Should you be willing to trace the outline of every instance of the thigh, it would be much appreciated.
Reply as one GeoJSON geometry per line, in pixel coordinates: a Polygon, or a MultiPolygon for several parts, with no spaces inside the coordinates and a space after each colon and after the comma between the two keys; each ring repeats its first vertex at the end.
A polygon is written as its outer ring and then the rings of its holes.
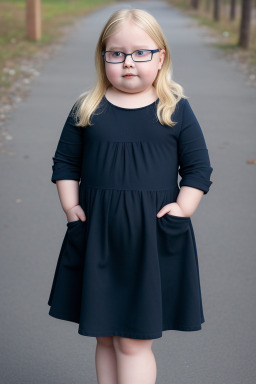
{"type": "Polygon", "coordinates": [[[98,344],[102,346],[109,347],[113,347],[113,336],[107,336],[103,337],[96,337],[97,343],[98,344]]]}

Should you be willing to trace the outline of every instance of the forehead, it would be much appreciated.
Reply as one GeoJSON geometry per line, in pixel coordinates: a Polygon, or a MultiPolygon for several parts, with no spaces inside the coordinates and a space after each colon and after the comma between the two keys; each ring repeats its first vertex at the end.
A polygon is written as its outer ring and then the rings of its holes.
{"type": "Polygon", "coordinates": [[[153,49],[156,45],[149,35],[141,28],[134,23],[125,21],[125,22],[120,24],[116,32],[106,40],[106,45],[107,49],[134,50],[140,48],[144,48],[153,49]]]}
{"type": "MultiPolygon", "coordinates": [[[[130,45],[130,48],[129,49],[133,50],[140,49],[152,49],[151,46],[148,45],[144,43],[143,43],[139,45],[130,45]]],[[[108,45],[108,49],[111,50],[126,50],[127,48],[126,46],[120,46],[114,45],[110,44],[112,45],[108,45]]]]}

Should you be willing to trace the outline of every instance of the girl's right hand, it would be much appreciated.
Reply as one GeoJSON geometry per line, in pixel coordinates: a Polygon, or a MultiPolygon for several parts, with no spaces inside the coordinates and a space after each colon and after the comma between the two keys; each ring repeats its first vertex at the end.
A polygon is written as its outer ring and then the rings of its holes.
{"type": "Polygon", "coordinates": [[[70,222],[80,220],[84,222],[86,220],[86,216],[81,206],[80,205],[76,205],[67,211],[66,212],[67,221],[70,222]]]}

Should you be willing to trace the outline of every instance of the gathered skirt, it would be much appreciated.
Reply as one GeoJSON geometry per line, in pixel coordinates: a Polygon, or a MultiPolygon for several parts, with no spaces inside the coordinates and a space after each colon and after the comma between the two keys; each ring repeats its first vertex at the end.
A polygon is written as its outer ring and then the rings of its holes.
{"type": "Polygon", "coordinates": [[[77,323],[79,334],[89,336],[120,336],[137,339],[153,339],[162,337],[162,332],[167,330],[196,331],[201,329],[201,324],[205,321],[202,306],[197,250],[191,218],[171,215],[167,213],[159,218],[155,215],[166,204],[176,201],[178,188],[162,190],[134,190],[108,189],[80,185],[79,194],[80,204],[86,213],[86,222],[79,220],[67,223],[66,228],[57,263],[48,303],[50,307],[49,315],[59,319],[77,323]]]}

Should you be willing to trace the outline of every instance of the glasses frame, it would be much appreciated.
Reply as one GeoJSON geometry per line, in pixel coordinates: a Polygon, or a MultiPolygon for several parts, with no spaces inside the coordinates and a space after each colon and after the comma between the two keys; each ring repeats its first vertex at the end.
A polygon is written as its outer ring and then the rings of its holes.
{"type": "Polygon", "coordinates": [[[131,53],[127,53],[120,51],[108,51],[104,50],[102,51],[102,55],[105,61],[105,62],[113,64],[117,64],[125,62],[126,58],[126,57],[130,55],[133,61],[136,62],[145,62],[152,61],[153,54],[157,52],[161,52],[160,51],[159,49],[148,50],[150,49],[137,49],[131,53]],[[124,54],[125,56],[123,60],[118,62],[110,62],[106,60],[105,53],[108,52],[119,52],[124,54]],[[146,60],[142,61],[134,60],[132,54],[136,52],[141,50],[146,51],[150,51],[151,53],[151,58],[150,60],[146,60]]]}

